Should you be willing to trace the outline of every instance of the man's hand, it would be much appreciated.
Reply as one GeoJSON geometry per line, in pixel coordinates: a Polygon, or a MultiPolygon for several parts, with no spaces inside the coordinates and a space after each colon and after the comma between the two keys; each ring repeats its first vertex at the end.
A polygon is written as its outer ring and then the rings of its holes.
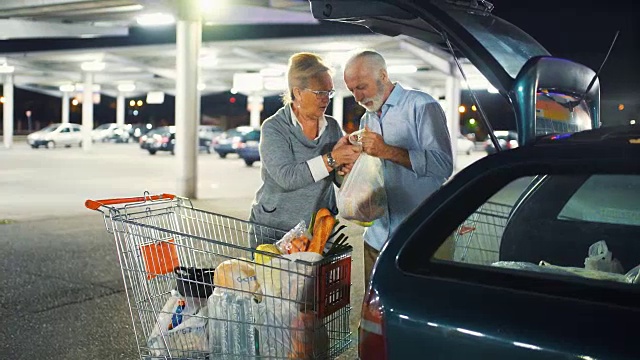
{"type": "Polygon", "coordinates": [[[383,137],[379,134],[371,131],[365,126],[365,131],[361,133],[361,139],[363,151],[369,155],[376,157],[386,159],[389,151],[389,147],[384,141],[383,137]]]}
{"type": "Polygon", "coordinates": [[[412,170],[411,162],[408,151],[402,148],[386,144],[383,138],[380,134],[370,131],[368,127],[365,127],[365,131],[361,135],[361,139],[363,150],[366,154],[396,163],[408,169],[412,170]]]}

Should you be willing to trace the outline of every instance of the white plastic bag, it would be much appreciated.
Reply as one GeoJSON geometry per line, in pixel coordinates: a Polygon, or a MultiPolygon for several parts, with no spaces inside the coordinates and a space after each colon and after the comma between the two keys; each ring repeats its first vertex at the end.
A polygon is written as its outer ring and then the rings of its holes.
{"type": "Polygon", "coordinates": [[[305,236],[307,240],[311,238],[307,231],[306,222],[302,219],[295,227],[290,230],[279,240],[275,244],[278,248],[281,254],[289,254],[298,252],[305,251],[309,244],[308,240],[306,243],[298,241],[293,241],[296,239],[301,239],[302,236],[305,236]]]}
{"type": "MultiPolygon", "coordinates": [[[[382,160],[376,157],[371,156],[363,152],[359,156],[350,172],[347,176],[345,181],[339,189],[337,197],[337,206],[340,216],[347,220],[353,220],[361,222],[370,222],[383,216],[386,210],[387,201],[386,192],[384,188],[384,178],[382,164],[382,160]]],[[[356,132],[350,135],[350,141],[357,144],[356,132]]]]}
{"type": "Polygon", "coordinates": [[[636,284],[640,283],[640,265],[638,265],[630,270],[625,274],[625,278],[627,282],[632,284],[636,284]]]}
{"type": "MultiPolygon", "coordinates": [[[[307,332],[313,332],[314,329],[305,329],[292,334],[290,329],[302,327],[295,322],[305,308],[313,303],[315,290],[314,273],[314,266],[296,261],[299,260],[310,263],[314,263],[323,259],[322,255],[311,252],[299,252],[292,254],[286,254],[281,257],[274,258],[267,264],[256,269],[256,274],[264,295],[260,306],[264,309],[261,317],[259,334],[260,338],[260,355],[281,358],[286,358],[294,352],[295,336],[302,337],[307,332]]],[[[316,339],[313,344],[314,352],[319,354],[326,347],[326,343],[316,339]]],[[[319,330],[319,337],[323,332],[319,330]]],[[[326,338],[326,329],[324,331],[326,338]]]]}
{"type": "Polygon", "coordinates": [[[591,245],[588,251],[588,257],[584,259],[585,269],[590,270],[595,270],[619,274],[625,274],[620,261],[614,258],[605,241],[601,240],[591,245]]]}
{"type": "Polygon", "coordinates": [[[205,299],[189,297],[183,297],[176,291],[172,291],[171,295],[158,315],[156,323],[153,328],[147,343],[153,356],[168,356],[170,353],[172,357],[192,357],[194,352],[208,352],[207,313],[205,299]],[[181,313],[181,322],[170,329],[178,304],[180,300],[184,301],[184,307],[181,313]]]}

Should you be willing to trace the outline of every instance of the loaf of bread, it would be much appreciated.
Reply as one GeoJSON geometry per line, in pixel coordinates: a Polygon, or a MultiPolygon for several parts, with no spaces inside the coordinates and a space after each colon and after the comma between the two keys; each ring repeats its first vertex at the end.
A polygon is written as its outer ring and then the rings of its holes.
{"type": "Polygon", "coordinates": [[[240,290],[244,292],[249,292],[255,294],[259,292],[260,287],[256,275],[255,269],[249,260],[240,259],[226,260],[215,269],[214,278],[214,286],[230,289],[240,290]]]}

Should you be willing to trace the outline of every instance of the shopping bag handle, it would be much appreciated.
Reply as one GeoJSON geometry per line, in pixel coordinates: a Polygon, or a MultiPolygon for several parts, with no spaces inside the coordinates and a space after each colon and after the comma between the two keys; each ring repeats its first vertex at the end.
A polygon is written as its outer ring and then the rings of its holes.
{"type": "Polygon", "coordinates": [[[176,196],[172,194],[168,194],[164,194],[154,195],[147,195],[139,197],[118,198],[97,200],[91,200],[89,199],[85,201],[85,207],[91,210],[98,210],[100,207],[108,205],[114,205],[130,203],[150,201],[165,200],[173,200],[176,196]]]}

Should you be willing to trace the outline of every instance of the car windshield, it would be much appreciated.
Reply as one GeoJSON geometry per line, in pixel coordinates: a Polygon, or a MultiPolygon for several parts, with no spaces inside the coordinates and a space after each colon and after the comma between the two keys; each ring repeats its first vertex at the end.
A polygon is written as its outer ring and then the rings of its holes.
{"type": "Polygon", "coordinates": [[[105,124],[103,124],[97,127],[96,126],[96,130],[100,130],[107,129],[112,125],[109,123],[105,124]]]}
{"type": "Polygon", "coordinates": [[[477,39],[497,61],[511,77],[515,78],[524,64],[531,58],[535,56],[550,55],[547,50],[534,39],[526,33],[508,22],[490,15],[484,15],[474,14],[459,10],[448,10],[449,14],[477,39]]]}
{"type": "Polygon", "coordinates": [[[243,135],[242,134],[242,133],[236,130],[228,130],[222,134],[222,138],[231,138],[235,137],[243,135]]]}
{"type": "Polygon", "coordinates": [[[259,141],[260,137],[260,131],[251,131],[245,135],[245,140],[248,141],[259,141]]]}
{"type": "Polygon", "coordinates": [[[160,134],[167,133],[169,129],[166,127],[162,127],[154,129],[153,129],[148,132],[147,135],[152,136],[156,134],[160,134]]]}
{"type": "Polygon", "coordinates": [[[48,126],[40,130],[40,131],[45,132],[51,132],[57,129],[60,125],[61,124],[52,124],[48,126]]]}
{"type": "Polygon", "coordinates": [[[201,132],[221,132],[222,130],[220,127],[216,126],[203,126],[205,127],[200,127],[199,130],[201,132]]]}

